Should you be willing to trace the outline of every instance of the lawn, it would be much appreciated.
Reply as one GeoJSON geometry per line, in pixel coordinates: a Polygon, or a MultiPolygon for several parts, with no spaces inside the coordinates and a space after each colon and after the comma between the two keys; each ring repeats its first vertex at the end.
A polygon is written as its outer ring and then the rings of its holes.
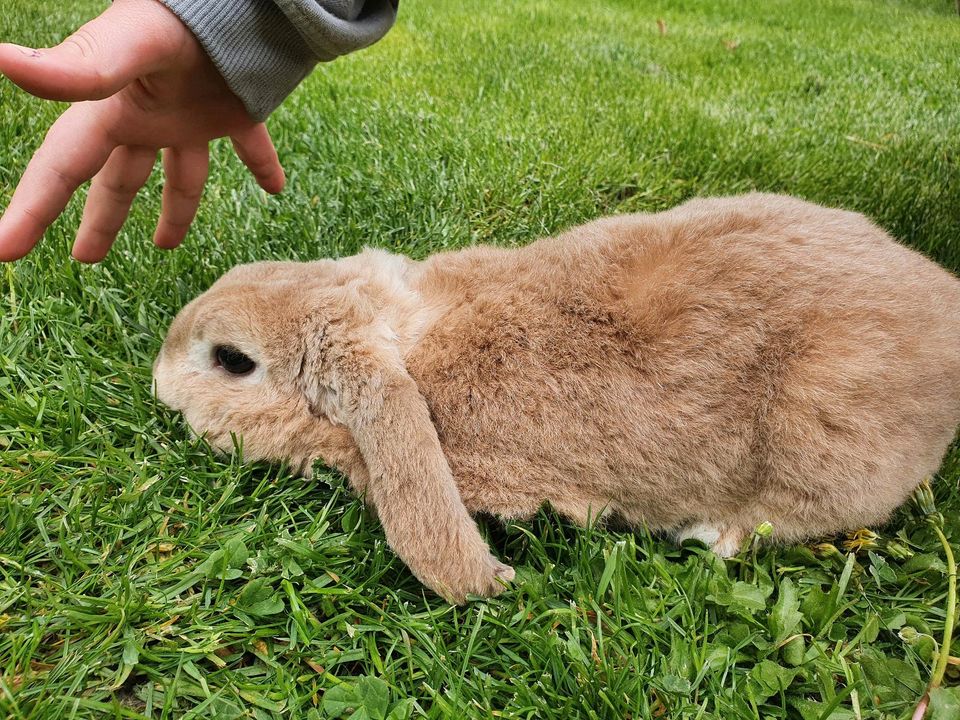
{"type": "MultiPolygon", "coordinates": [[[[502,597],[455,608],[424,590],[386,546],[381,529],[347,493],[342,477],[318,467],[313,481],[293,478],[285,469],[218,458],[150,397],[150,367],[167,325],[179,308],[235,263],[257,259],[343,256],[370,244],[419,256],[483,241],[512,246],[610,212],[662,210],[694,195],[766,189],[866,212],[905,242],[960,271],[960,25],[952,0],[631,0],[403,1],[399,26],[377,47],[320,68],[270,120],[291,183],[279,199],[265,197],[224,145],[218,146],[203,208],[188,243],[171,254],[149,247],[161,190],[155,177],[106,263],[88,268],[67,260],[82,205],[76,201],[29,258],[0,271],[0,718],[326,718],[363,708],[354,718],[803,718],[909,718],[932,672],[948,598],[944,551],[922,511],[909,506],[875,540],[835,538],[820,546],[749,550],[725,562],[695,544],[681,548],[641,531],[574,528],[546,511],[530,523],[484,523],[495,551],[518,569],[518,581],[502,597]]],[[[0,83],[0,207],[59,107],[33,100],[4,81],[0,83]]],[[[48,45],[103,7],[102,1],[3,0],[0,39],[48,45]]],[[[945,533],[960,551],[960,448],[954,447],[933,486],[945,533]]],[[[960,692],[937,695],[934,718],[960,718],[960,692]]]]}

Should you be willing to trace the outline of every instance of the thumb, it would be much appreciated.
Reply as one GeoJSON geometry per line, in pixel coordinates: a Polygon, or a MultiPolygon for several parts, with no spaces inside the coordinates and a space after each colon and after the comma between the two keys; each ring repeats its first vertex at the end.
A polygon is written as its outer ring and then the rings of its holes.
{"type": "Polygon", "coordinates": [[[157,0],[118,0],[99,16],[86,24],[56,47],[45,49],[34,49],[12,44],[0,44],[0,72],[21,88],[34,95],[50,100],[69,101],[96,100],[111,96],[138,77],[162,69],[181,49],[190,32],[179,20],[157,0]]]}

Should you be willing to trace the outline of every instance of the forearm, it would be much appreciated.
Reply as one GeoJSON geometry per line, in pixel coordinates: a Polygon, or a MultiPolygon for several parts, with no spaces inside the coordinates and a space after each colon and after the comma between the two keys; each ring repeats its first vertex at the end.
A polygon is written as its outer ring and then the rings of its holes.
{"type": "Polygon", "coordinates": [[[261,120],[267,117],[310,72],[318,61],[327,61],[373,44],[389,30],[395,19],[398,0],[160,0],[191,29],[206,50],[230,87],[243,102],[254,119],[261,120]]]}

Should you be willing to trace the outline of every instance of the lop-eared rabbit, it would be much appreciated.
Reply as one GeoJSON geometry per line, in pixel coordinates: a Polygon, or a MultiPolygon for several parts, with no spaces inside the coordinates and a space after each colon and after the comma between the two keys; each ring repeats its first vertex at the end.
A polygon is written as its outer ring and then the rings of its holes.
{"type": "Polygon", "coordinates": [[[230,452],[237,434],[247,459],[283,460],[307,475],[316,458],[339,469],[376,510],[390,545],[422,582],[451,601],[498,593],[515,573],[492,555],[470,515],[481,512],[507,518],[527,518],[546,503],[577,524],[608,515],[683,539],[693,537],[730,556],[758,523],[771,521],[775,538],[787,543],[882,522],[940,462],[960,422],[960,280],[889,236],[862,216],[781,196],[753,194],[739,197],[694,200],[666,212],[604,218],[520,248],[475,247],[436,254],[421,262],[375,249],[336,261],[254,263],[233,268],[177,316],[155,365],[156,393],[217,449],[230,452]]]}

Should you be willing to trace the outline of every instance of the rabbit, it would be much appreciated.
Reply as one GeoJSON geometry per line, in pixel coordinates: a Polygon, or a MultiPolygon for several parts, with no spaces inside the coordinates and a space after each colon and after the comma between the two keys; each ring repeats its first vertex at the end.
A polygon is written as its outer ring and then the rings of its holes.
{"type": "Polygon", "coordinates": [[[917,252],[903,247],[864,216],[782,196],[755,193],[737,197],[696,199],[664,212],[607,217],[519,248],[480,246],[434,254],[421,262],[373,248],[340,260],[256,263],[234,267],[176,316],[154,365],[155,393],[216,448],[231,453],[238,435],[246,458],[286,461],[306,475],[315,459],[341,470],[377,513],[390,546],[422,582],[451,602],[498,594],[514,577],[514,570],[494,557],[470,515],[480,513],[522,520],[546,504],[577,524],[611,517],[679,539],[698,538],[722,556],[734,555],[760,522],[773,523],[773,541],[796,542],[884,522],[922,480],[936,472],[960,422],[960,280],[917,252]]]}

